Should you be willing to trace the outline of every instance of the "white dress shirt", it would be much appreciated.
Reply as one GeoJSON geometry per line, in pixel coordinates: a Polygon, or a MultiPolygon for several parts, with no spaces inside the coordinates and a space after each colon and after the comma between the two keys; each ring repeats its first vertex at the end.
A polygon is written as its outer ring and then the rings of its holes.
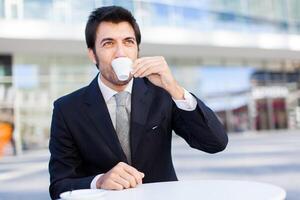
{"type": "MultiPolygon", "coordinates": [[[[101,91],[107,106],[114,128],[116,128],[116,103],[115,98],[112,97],[118,92],[110,88],[104,84],[100,78],[100,74],[99,73],[98,80],[99,87],[101,91]]],[[[188,111],[194,111],[197,105],[197,101],[189,92],[184,89],[184,100],[177,100],[173,99],[177,107],[183,110],[188,111]]],[[[90,185],[91,190],[92,189],[96,189],[96,183],[98,179],[102,174],[98,174],[100,175],[95,176],[90,185]]],[[[133,79],[132,79],[124,90],[131,94],[133,92],[132,91],[133,79]]],[[[131,110],[130,106],[129,108],[129,112],[131,110]]],[[[131,100],[131,95],[130,96],[130,102],[131,100]]]]}

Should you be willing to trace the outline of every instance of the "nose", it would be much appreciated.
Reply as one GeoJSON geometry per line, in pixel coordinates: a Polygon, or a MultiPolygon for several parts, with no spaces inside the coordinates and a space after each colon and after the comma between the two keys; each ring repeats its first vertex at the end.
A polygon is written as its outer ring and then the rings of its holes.
{"type": "Polygon", "coordinates": [[[116,56],[116,58],[121,57],[126,57],[125,50],[124,51],[124,46],[122,44],[118,44],[117,46],[115,58],[116,56]]]}

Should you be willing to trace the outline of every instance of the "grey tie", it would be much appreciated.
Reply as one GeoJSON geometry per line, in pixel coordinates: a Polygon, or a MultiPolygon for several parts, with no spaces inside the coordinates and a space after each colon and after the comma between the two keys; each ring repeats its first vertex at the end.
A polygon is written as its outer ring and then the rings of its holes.
{"type": "Polygon", "coordinates": [[[130,165],[131,163],[131,158],[130,145],[129,126],[130,122],[129,111],[128,106],[130,102],[129,101],[130,94],[125,91],[123,91],[116,94],[115,93],[116,105],[117,103],[116,112],[116,130],[119,140],[120,143],[129,163],[130,165]]]}

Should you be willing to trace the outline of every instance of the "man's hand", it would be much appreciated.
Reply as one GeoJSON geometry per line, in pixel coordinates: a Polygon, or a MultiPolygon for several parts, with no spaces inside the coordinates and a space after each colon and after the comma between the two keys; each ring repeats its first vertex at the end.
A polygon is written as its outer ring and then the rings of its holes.
{"type": "Polygon", "coordinates": [[[119,162],[116,166],[111,169],[111,170],[104,174],[97,180],[96,185],[98,189],[117,190],[132,188],[136,187],[138,184],[142,184],[142,180],[144,177],[144,173],[140,172],[136,169],[123,162],[119,162]]]}
{"type": "Polygon", "coordinates": [[[139,78],[147,77],[153,84],[162,88],[166,90],[173,98],[177,100],[184,99],[184,91],[182,87],[180,87],[174,78],[164,57],[158,56],[156,57],[143,57],[136,60],[135,61],[133,65],[133,69],[132,73],[134,77],[141,77],[139,78]]]}

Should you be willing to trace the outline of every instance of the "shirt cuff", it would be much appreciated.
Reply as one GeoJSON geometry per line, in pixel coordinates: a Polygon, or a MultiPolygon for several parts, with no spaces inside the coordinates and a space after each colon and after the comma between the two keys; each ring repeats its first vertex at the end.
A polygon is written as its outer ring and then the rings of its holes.
{"type": "Polygon", "coordinates": [[[100,174],[96,176],[95,176],[90,185],[90,189],[97,189],[97,184],[96,186],[97,180],[104,174],[100,174]]]}
{"type": "Polygon", "coordinates": [[[187,111],[191,111],[195,110],[197,105],[197,101],[195,97],[191,95],[188,91],[183,88],[184,90],[184,100],[176,100],[172,98],[176,105],[179,109],[187,111]]]}

